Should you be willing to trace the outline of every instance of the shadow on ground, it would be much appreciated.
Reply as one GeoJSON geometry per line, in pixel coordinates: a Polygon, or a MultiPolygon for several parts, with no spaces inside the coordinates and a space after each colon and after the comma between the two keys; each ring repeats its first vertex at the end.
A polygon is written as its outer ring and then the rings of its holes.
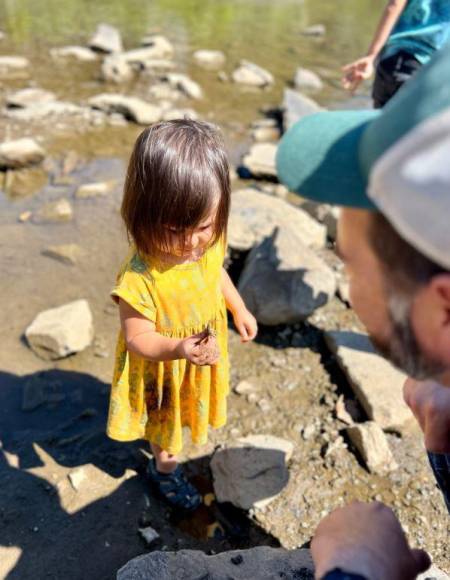
{"type": "MultiPolygon", "coordinates": [[[[150,525],[162,536],[155,549],[199,549],[209,553],[260,545],[277,546],[278,542],[250,520],[245,513],[227,504],[202,505],[192,516],[173,513],[151,491],[145,478],[146,450],[143,443],[119,444],[105,437],[105,428],[109,386],[88,374],[55,370],[50,370],[22,377],[0,372],[0,476],[2,484],[0,499],[0,550],[15,557],[2,558],[4,568],[1,572],[7,580],[46,579],[112,579],[119,568],[132,558],[149,551],[138,532],[139,527],[150,525]],[[81,466],[88,466],[87,477],[77,493],[70,484],[66,475],[81,466]],[[83,501],[83,489],[87,498],[94,489],[95,501],[83,501]],[[70,504],[68,497],[73,499],[74,510],[63,507],[70,504]],[[100,480],[108,482],[103,489],[100,480]]],[[[204,494],[213,490],[209,468],[210,456],[205,456],[185,463],[187,472],[204,494]]]]}

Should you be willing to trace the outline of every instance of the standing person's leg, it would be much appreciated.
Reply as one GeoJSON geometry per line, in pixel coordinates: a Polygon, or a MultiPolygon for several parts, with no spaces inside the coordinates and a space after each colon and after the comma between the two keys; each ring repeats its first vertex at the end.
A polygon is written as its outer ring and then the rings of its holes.
{"type": "Polygon", "coordinates": [[[382,60],[377,64],[374,85],[373,83],[372,95],[374,108],[382,108],[398,91],[421,67],[421,63],[410,54],[404,51],[400,51],[392,56],[382,60]]]}
{"type": "Polygon", "coordinates": [[[428,452],[429,460],[439,487],[443,494],[449,512],[450,514],[450,454],[440,454],[428,452]]]}

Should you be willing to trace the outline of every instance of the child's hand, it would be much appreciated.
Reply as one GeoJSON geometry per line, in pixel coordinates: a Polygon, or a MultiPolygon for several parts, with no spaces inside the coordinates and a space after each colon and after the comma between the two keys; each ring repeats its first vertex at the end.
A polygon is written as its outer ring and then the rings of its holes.
{"type": "Polygon", "coordinates": [[[245,308],[236,311],[233,315],[234,323],[241,337],[242,342],[247,342],[252,340],[256,337],[258,329],[257,321],[250,311],[245,308]]]}
{"type": "Polygon", "coordinates": [[[217,342],[214,336],[208,335],[207,331],[194,335],[183,340],[179,346],[181,358],[184,358],[194,364],[200,366],[213,365],[217,363],[220,357],[220,351],[218,347],[217,342]]]}
{"type": "Polygon", "coordinates": [[[343,72],[345,73],[342,79],[342,84],[344,88],[352,93],[354,93],[362,81],[370,78],[374,72],[374,56],[366,56],[355,61],[343,67],[343,72]]]}

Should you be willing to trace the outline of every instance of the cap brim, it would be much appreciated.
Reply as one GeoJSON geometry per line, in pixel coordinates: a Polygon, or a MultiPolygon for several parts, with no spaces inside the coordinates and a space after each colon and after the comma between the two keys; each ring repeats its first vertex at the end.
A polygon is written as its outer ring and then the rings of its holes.
{"type": "Polygon", "coordinates": [[[359,150],[360,140],[366,129],[379,114],[378,110],[359,110],[355,111],[336,111],[320,112],[303,118],[285,133],[278,147],[276,163],[279,180],[293,192],[317,202],[371,209],[375,207],[366,194],[368,176],[361,169],[359,150]]]}

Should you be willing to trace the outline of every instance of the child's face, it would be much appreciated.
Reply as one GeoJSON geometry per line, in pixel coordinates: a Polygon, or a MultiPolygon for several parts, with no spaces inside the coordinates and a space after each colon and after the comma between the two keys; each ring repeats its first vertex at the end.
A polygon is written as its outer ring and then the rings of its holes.
{"type": "Polygon", "coordinates": [[[171,254],[187,259],[197,257],[209,244],[214,235],[214,231],[217,211],[217,206],[215,206],[201,222],[194,228],[184,232],[179,232],[174,228],[167,226],[171,254]]]}

